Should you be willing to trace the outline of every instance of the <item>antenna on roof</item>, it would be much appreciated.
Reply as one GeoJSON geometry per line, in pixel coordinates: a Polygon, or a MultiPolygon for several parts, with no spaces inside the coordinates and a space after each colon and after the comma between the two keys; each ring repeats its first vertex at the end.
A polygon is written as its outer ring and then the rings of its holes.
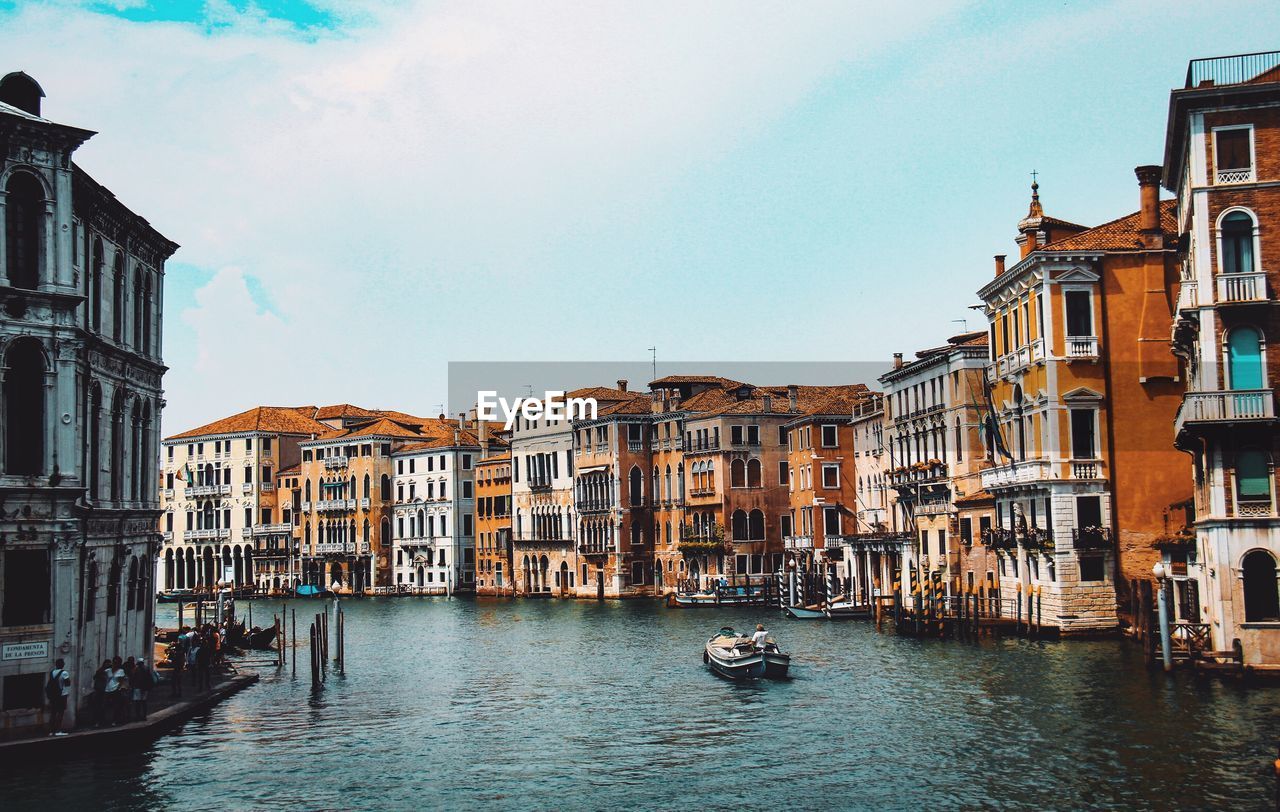
{"type": "Polygon", "coordinates": [[[646,348],[651,352],[652,364],[652,376],[651,380],[657,380],[656,369],[656,346],[652,346],[654,347],[646,348]]]}
{"type": "Polygon", "coordinates": [[[958,323],[962,324],[962,332],[968,332],[967,323],[967,319],[954,319],[950,321],[953,323],[958,323]]]}

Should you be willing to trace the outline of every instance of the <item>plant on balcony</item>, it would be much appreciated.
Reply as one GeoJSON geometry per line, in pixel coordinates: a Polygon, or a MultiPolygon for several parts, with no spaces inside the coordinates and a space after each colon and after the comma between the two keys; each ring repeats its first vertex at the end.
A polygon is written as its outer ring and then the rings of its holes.
{"type": "Polygon", "coordinates": [[[686,525],[682,527],[680,540],[676,548],[684,555],[701,555],[725,551],[725,537],[723,524],[713,523],[709,531],[703,531],[697,535],[691,525],[686,525]]]}
{"type": "Polygon", "coordinates": [[[942,461],[940,459],[932,458],[927,461],[927,465],[930,466],[935,467],[943,465],[942,461]]]}
{"type": "Polygon", "coordinates": [[[1190,550],[1195,546],[1195,536],[1193,531],[1186,526],[1173,533],[1161,535],[1154,540],[1153,545],[1156,549],[1172,552],[1182,552],[1190,550]]]}

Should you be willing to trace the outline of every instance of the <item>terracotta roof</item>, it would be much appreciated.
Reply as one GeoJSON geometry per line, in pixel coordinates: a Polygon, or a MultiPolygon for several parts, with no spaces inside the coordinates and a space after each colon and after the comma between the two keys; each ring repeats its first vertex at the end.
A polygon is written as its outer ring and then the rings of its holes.
{"type": "MultiPolygon", "coordinates": [[[[1140,246],[1139,227],[1140,212],[1135,212],[1087,230],[1083,232],[1049,244],[1037,250],[1046,252],[1065,251],[1115,251],[1132,250],[1140,246]]],[[[1175,213],[1176,201],[1166,200],[1160,202],[1160,228],[1167,235],[1177,234],[1177,225],[1175,213]]]]}
{"type": "Polygon", "coordinates": [[[324,441],[329,441],[339,439],[367,437],[384,437],[414,439],[423,437],[423,432],[420,426],[392,420],[383,417],[359,423],[343,429],[331,429],[316,439],[324,441]]]}
{"type": "Polygon", "coordinates": [[[331,428],[299,412],[296,407],[259,406],[188,431],[170,436],[166,440],[175,440],[195,437],[253,432],[283,434],[309,435],[330,432],[331,428]]]}
{"type": "Polygon", "coordinates": [[[486,457],[478,461],[477,465],[483,465],[496,464],[504,462],[509,462],[512,456],[508,453],[498,456],[492,456],[486,457]]]}
{"type": "Polygon", "coordinates": [[[717,376],[687,375],[669,375],[649,383],[650,388],[659,388],[689,383],[700,383],[716,385],[725,388],[734,388],[744,385],[742,382],[717,376]]]}
{"type": "Polygon", "coordinates": [[[288,475],[291,474],[300,473],[300,464],[295,464],[276,471],[276,476],[288,475]]]}
{"type": "MultiPolygon", "coordinates": [[[[697,412],[702,416],[738,414],[764,414],[764,397],[771,397],[770,413],[786,413],[789,407],[789,392],[787,386],[752,387],[749,395],[744,399],[738,399],[737,390],[708,390],[692,397],[682,403],[680,409],[697,412]]],[[[869,389],[863,384],[828,386],[796,386],[797,414],[806,413],[819,408],[839,408],[839,414],[849,410],[854,402],[868,395],[869,389]],[[848,409],[834,405],[848,402],[848,409]]]]}
{"type": "Polygon", "coordinates": [[[584,387],[566,393],[566,397],[585,398],[593,398],[598,401],[623,401],[638,397],[647,398],[645,394],[607,387],[584,387]]]}
{"type": "Polygon", "coordinates": [[[344,403],[319,407],[314,414],[315,420],[320,420],[347,417],[374,417],[379,416],[379,412],[344,403]]]}

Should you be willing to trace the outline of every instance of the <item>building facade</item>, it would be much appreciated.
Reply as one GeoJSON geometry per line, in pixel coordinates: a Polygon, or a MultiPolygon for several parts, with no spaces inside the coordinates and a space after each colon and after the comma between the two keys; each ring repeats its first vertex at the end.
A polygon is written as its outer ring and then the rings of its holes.
{"type": "Polygon", "coordinates": [[[1171,527],[1166,559],[1171,582],[1165,584],[1180,620],[1207,624],[1212,650],[1227,651],[1238,644],[1247,666],[1280,666],[1280,602],[1277,598],[1277,562],[1280,558],[1280,517],[1276,510],[1275,462],[1277,453],[1276,382],[1280,377],[1280,354],[1270,350],[1271,339],[1280,335],[1280,321],[1274,303],[1280,269],[1280,95],[1280,53],[1195,60],[1190,64],[1185,86],[1171,93],[1162,183],[1176,195],[1176,233],[1182,235],[1176,324],[1172,332],[1174,351],[1184,359],[1186,392],[1174,424],[1177,445],[1192,457],[1193,510],[1171,527]]]}
{"type": "Polygon", "coordinates": [[[64,658],[73,683],[65,722],[72,725],[90,694],[92,673],[103,660],[117,655],[150,657],[154,610],[153,561],[160,544],[155,476],[164,370],[160,354],[165,263],[177,248],[71,160],[75,150],[94,133],[41,117],[42,88],[28,75],[14,72],[0,79],[0,304],[0,367],[4,378],[0,394],[0,608],[0,729],[7,733],[43,723],[43,685],[55,659],[64,658]]]}
{"type": "Polygon", "coordinates": [[[515,571],[511,539],[512,471],[510,453],[497,453],[480,459],[476,467],[476,592],[481,595],[511,595],[514,589],[513,575],[515,571]]]}
{"type": "Polygon", "coordinates": [[[1171,426],[1182,388],[1175,359],[1161,341],[1171,324],[1170,290],[1176,274],[1173,251],[1172,203],[1160,204],[1155,167],[1138,167],[1140,211],[1091,229],[1044,216],[1034,183],[1031,212],[1019,225],[1022,258],[1010,268],[997,256],[996,278],[980,290],[990,322],[991,440],[998,459],[983,475],[984,487],[996,497],[996,522],[990,536],[1000,555],[1002,598],[1008,603],[1036,595],[1043,624],[1064,633],[1106,632],[1127,621],[1139,582],[1150,580],[1168,505],[1189,495],[1178,475],[1182,463],[1171,443],[1171,426]]]}
{"type": "Polygon", "coordinates": [[[164,544],[156,563],[157,584],[161,590],[182,589],[208,593],[223,581],[234,586],[265,586],[255,574],[256,539],[270,540],[281,535],[276,473],[282,469],[297,466],[301,458],[299,444],[331,428],[313,419],[314,407],[283,407],[259,406],[164,439],[160,463],[160,526],[164,544]]]}

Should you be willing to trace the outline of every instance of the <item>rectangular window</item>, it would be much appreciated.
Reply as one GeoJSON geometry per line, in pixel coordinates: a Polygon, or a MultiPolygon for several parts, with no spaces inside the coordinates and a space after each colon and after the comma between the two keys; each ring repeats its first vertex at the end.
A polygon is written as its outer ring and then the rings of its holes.
{"type": "Polygon", "coordinates": [[[785,485],[789,484],[789,466],[787,460],[781,460],[778,464],[778,480],[780,485],[785,485]]]}
{"type": "Polygon", "coordinates": [[[1095,459],[1097,454],[1095,438],[1095,411],[1091,409],[1070,409],[1071,429],[1072,455],[1074,459],[1095,459]]]}
{"type": "Polygon", "coordinates": [[[747,443],[750,445],[760,445],[760,427],[757,425],[749,425],[747,428],[747,443]]]}
{"type": "Polygon", "coordinates": [[[1093,314],[1091,301],[1092,297],[1088,291],[1066,291],[1064,295],[1066,307],[1066,321],[1067,335],[1073,337],[1086,337],[1093,336],[1093,314]]]}
{"type": "Polygon", "coordinates": [[[785,537],[793,535],[793,518],[789,513],[785,513],[780,516],[780,523],[781,535],[785,537]]]}
{"type": "Polygon", "coordinates": [[[1105,569],[1103,556],[1093,556],[1080,556],[1079,563],[1080,581],[1083,582],[1105,581],[1105,569]]]}
{"type": "Polygon", "coordinates": [[[822,447],[827,448],[832,448],[837,447],[838,443],[837,430],[837,426],[833,425],[821,425],[821,439],[822,447]]]}
{"type": "Polygon", "coordinates": [[[822,483],[824,488],[831,489],[839,488],[839,466],[827,464],[822,466],[822,483]]]}
{"type": "Polygon", "coordinates": [[[788,429],[784,426],[778,426],[778,444],[782,446],[788,445],[788,429]]]}
{"type": "Polygon", "coordinates": [[[1220,175],[1224,174],[1224,170],[1247,170],[1252,168],[1251,140],[1250,136],[1251,128],[1243,127],[1239,128],[1225,129],[1215,131],[1215,165],[1220,175]]]}
{"type": "Polygon", "coordinates": [[[472,467],[472,454],[462,454],[462,470],[470,470],[472,467]]]}
{"type": "Polygon", "coordinates": [[[472,498],[473,492],[473,483],[469,480],[464,480],[462,483],[462,499],[468,499],[472,498]]]}
{"type": "Polygon", "coordinates": [[[959,530],[962,543],[967,546],[973,544],[972,529],[972,520],[968,517],[964,517],[959,519],[959,530]]]}
{"type": "Polygon", "coordinates": [[[474,519],[473,514],[468,513],[463,515],[463,536],[470,537],[473,533],[473,525],[474,519]]]}
{"type": "Polygon", "coordinates": [[[743,426],[739,425],[734,425],[730,427],[730,443],[735,446],[743,444],[743,426]]]}
{"type": "Polygon", "coordinates": [[[4,552],[3,607],[0,611],[0,626],[22,626],[48,623],[50,619],[51,597],[51,580],[50,555],[47,549],[11,549],[4,552]]]}
{"type": "Polygon", "coordinates": [[[838,507],[828,506],[823,508],[823,523],[825,536],[832,536],[840,534],[840,520],[838,507]]]}

